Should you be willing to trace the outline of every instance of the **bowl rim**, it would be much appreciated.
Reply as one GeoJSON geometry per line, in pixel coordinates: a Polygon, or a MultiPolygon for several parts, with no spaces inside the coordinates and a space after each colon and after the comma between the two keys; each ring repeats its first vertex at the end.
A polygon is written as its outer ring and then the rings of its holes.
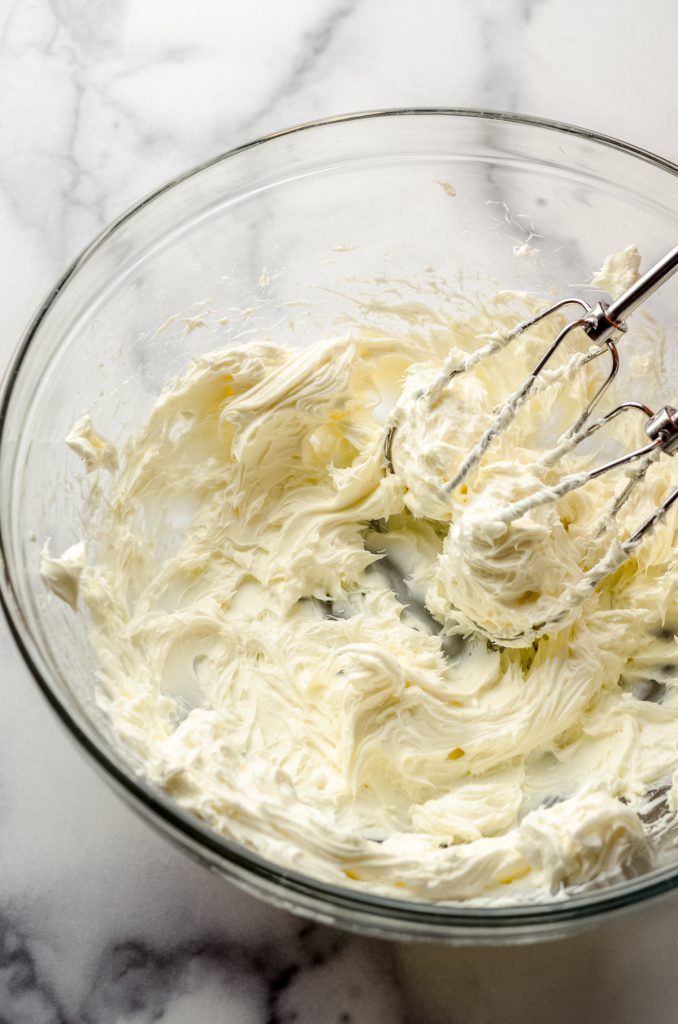
{"type": "MultiPolygon", "coordinates": [[[[36,684],[70,734],[112,785],[131,801],[131,807],[160,829],[171,834],[239,886],[280,906],[338,925],[383,936],[474,942],[536,939],[566,931],[568,922],[590,920],[645,902],[678,887],[678,865],[655,870],[638,879],[556,901],[491,906],[430,903],[374,895],[325,882],[295,870],[282,867],[216,832],[128,769],[121,767],[96,740],[96,731],[84,716],[71,712],[59,698],[33,652],[39,650],[26,623],[9,568],[3,525],[0,515],[0,603],[14,641],[36,684]]],[[[500,122],[561,133],[619,151],[678,177],[678,165],[641,147],[589,129],[541,117],[481,108],[447,107],[406,107],[368,110],[309,121],[262,136],[229,149],[174,177],[139,200],[104,228],[75,259],[52,287],[28,324],[4,370],[0,386],[0,457],[4,448],[8,410],[22,366],[41,324],[59,294],[83,265],[135,214],[176,186],[211,167],[277,139],[335,125],[377,119],[430,116],[500,122]]]]}

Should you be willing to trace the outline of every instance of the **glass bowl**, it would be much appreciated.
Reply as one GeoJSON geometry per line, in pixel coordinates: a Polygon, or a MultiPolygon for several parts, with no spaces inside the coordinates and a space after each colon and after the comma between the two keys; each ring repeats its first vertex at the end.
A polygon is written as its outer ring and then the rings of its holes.
{"type": "MultiPolygon", "coordinates": [[[[269,336],[299,346],[340,329],[359,315],[364,296],[383,302],[386,323],[393,279],[399,280],[400,299],[419,299],[434,278],[478,292],[506,288],[557,296],[588,280],[605,255],[635,242],[648,265],[672,246],[678,234],[678,167],[629,145],[566,125],[484,111],[435,109],[366,113],[290,129],[234,150],[170,182],[120,218],[85,251],[48,296],[21,341],[6,374],[0,397],[0,489],[1,597],[12,632],[39,686],[79,744],[137,811],[210,868],[273,903],[326,922],[381,936],[467,942],[523,941],[562,934],[671,889],[678,884],[678,863],[617,885],[564,899],[499,907],[425,904],[366,895],[330,885],[281,867],[218,835],[143,780],[131,758],[117,745],[93,697],[94,666],[84,619],[47,593],[38,574],[39,550],[47,536],[59,552],[78,539],[86,483],[63,439],[76,418],[89,410],[98,429],[118,444],[140,427],[166,380],[197,355],[223,344],[230,336],[269,336]]],[[[665,325],[675,324],[676,292],[670,286],[652,299],[652,312],[665,325]]],[[[678,363],[665,354],[661,371],[666,387],[676,391],[678,363]]],[[[642,401],[642,381],[630,397],[642,401]]]]}

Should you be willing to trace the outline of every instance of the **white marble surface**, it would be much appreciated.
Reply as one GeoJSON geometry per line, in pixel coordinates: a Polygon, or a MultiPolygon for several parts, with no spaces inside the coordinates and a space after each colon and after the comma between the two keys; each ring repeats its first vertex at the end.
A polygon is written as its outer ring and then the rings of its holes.
{"type": "MultiPolygon", "coordinates": [[[[252,0],[127,0],[0,0],[0,357],[4,364],[33,308],[70,259],[110,220],[134,200],[175,173],[238,143],[291,123],[357,109],[404,105],[471,105],[542,114],[614,134],[678,160],[678,72],[674,56],[678,9],[671,0],[587,2],[580,0],[421,0],[252,0]]],[[[678,976],[673,968],[678,912],[675,899],[569,941],[507,950],[450,950],[379,943],[306,924],[240,894],[169,847],[114,797],[77,751],[38,694],[2,623],[0,630],[0,1021],[15,1024],[143,1024],[153,1021],[246,1024],[396,1024],[590,1021],[668,1023],[678,1020],[678,976]]]]}

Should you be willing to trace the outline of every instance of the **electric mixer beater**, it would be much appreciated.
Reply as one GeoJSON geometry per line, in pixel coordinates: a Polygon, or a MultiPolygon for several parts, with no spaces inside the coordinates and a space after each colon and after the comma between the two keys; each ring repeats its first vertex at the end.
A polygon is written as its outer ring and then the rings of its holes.
{"type": "MultiPolygon", "coordinates": [[[[678,249],[677,245],[613,302],[591,305],[580,298],[564,298],[505,334],[498,334],[462,360],[453,356],[429,389],[429,397],[441,396],[450,382],[508,346],[519,336],[550,316],[569,306],[578,306],[582,313],[563,327],[520,387],[505,399],[495,411],[491,423],[441,490],[450,497],[461,488],[477,468],[489,448],[514,420],[518,411],[543,380],[547,365],[574,329],[582,329],[593,346],[550,375],[564,380],[607,351],[611,359],[610,371],[577,419],[558,440],[556,446],[537,461],[536,471],[551,469],[563,457],[606,424],[627,412],[642,413],[648,442],[592,469],[566,475],[555,484],[543,486],[522,499],[504,505],[493,512],[494,521],[506,528],[535,508],[550,504],[612,470],[627,464],[635,464],[628,483],[615,498],[599,531],[599,536],[612,527],[619,512],[655,460],[664,455],[673,455],[678,449],[678,412],[669,404],[655,411],[639,401],[625,401],[591,423],[591,413],[618,374],[620,359],[615,339],[627,331],[626,319],[678,269],[678,249]]],[[[670,491],[645,520],[622,541],[614,540],[568,592],[553,613],[510,636],[501,636],[478,621],[472,624],[489,639],[506,646],[525,646],[543,634],[564,626],[600,582],[619,568],[678,499],[678,486],[670,491]]],[[[387,467],[393,472],[393,444],[398,426],[392,424],[386,431],[384,450],[387,467]]]]}

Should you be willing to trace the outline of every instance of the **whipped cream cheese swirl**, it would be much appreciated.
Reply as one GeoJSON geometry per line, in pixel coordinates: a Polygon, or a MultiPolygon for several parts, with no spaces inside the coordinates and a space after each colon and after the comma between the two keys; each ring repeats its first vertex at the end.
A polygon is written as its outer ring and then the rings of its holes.
{"type": "MultiPolygon", "coordinates": [[[[564,628],[517,649],[490,644],[473,625],[479,615],[506,632],[520,625],[523,609],[560,600],[598,555],[591,538],[621,481],[605,479],[503,525],[495,513],[549,480],[533,468],[545,451],[542,425],[556,404],[563,425],[573,420],[605,371],[595,364],[563,385],[556,372],[528,402],[458,494],[446,496],[443,485],[488,424],[498,403],[519,384],[553,331],[540,327],[442,387],[431,389],[443,369],[542,305],[523,295],[503,295],[443,330],[394,337],[359,327],[299,351],[264,342],[226,348],[195,360],[180,378],[170,381],[138,434],[117,453],[83,417],[68,440],[96,481],[91,532],[61,560],[44,551],[44,581],[88,617],[99,668],[98,699],[145,775],[213,828],[278,863],[341,885],[416,900],[506,902],[550,897],[603,878],[611,882],[655,863],[657,821],[673,821],[672,777],[678,766],[678,569],[674,550],[675,514],[618,571],[593,590],[564,628]],[[395,424],[391,473],[384,459],[384,401],[395,424]],[[661,815],[646,812],[662,800],[661,815]]],[[[667,468],[657,463],[617,526],[622,533],[667,484],[667,468]]],[[[570,453],[563,459],[568,473],[585,469],[593,456],[570,453]]],[[[635,258],[628,253],[615,282],[621,290],[635,258]]]]}

